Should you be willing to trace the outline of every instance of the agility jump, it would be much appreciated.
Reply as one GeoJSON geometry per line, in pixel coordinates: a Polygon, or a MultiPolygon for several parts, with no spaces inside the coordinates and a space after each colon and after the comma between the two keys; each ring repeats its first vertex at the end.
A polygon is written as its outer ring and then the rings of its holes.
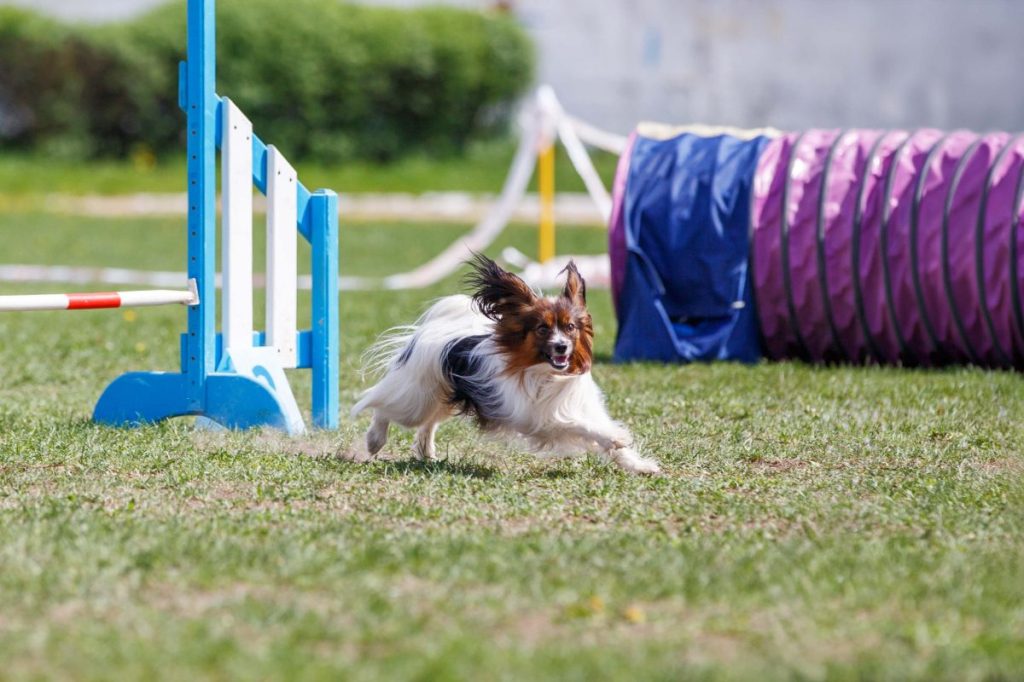
{"type": "Polygon", "coordinates": [[[187,222],[187,290],[165,290],[0,296],[0,310],[69,310],[176,304],[188,305],[187,331],[181,337],[181,372],[133,372],[113,380],[100,397],[92,416],[96,422],[119,426],[133,426],[179,416],[202,416],[228,428],[274,427],[295,435],[306,428],[284,371],[290,368],[312,369],[312,417],[316,428],[337,428],[339,417],[338,354],[338,206],[336,194],[329,190],[308,191],[298,180],[294,169],[274,147],[265,145],[254,133],[248,118],[228,99],[215,92],[215,0],[188,0],[187,59],[179,68],[179,104],[187,116],[188,217],[187,222]],[[267,280],[266,331],[255,331],[253,317],[252,186],[267,196],[267,280]],[[312,246],[312,318],[309,330],[297,331],[297,238],[300,233],[312,246]],[[220,334],[216,330],[215,263],[216,259],[216,151],[220,148],[222,168],[222,257],[223,289],[220,334]]]}

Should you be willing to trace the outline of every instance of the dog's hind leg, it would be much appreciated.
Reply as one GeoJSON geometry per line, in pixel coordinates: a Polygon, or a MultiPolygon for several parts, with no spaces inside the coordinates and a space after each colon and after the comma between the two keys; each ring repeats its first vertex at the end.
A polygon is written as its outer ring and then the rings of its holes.
{"type": "Polygon", "coordinates": [[[414,454],[416,458],[425,461],[433,461],[436,457],[435,439],[436,430],[441,420],[432,419],[421,425],[417,430],[414,443],[414,454]]]}
{"type": "Polygon", "coordinates": [[[376,455],[387,442],[390,421],[381,415],[380,411],[376,411],[371,425],[366,434],[366,443],[370,455],[376,455]]]}
{"type": "Polygon", "coordinates": [[[414,444],[414,454],[416,458],[426,462],[436,459],[435,436],[439,424],[451,415],[447,408],[436,408],[420,425],[417,429],[414,444]]]}

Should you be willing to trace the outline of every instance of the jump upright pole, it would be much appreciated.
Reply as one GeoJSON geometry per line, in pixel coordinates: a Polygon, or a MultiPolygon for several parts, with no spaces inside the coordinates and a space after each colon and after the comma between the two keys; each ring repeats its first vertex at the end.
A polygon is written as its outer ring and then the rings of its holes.
{"type": "MultiPolygon", "coordinates": [[[[188,216],[187,220],[188,276],[195,283],[199,304],[189,306],[187,330],[181,340],[181,372],[133,372],[115,379],[102,394],[94,411],[95,421],[125,427],[185,415],[203,416],[228,428],[275,427],[294,434],[303,431],[305,426],[284,372],[285,367],[311,368],[313,376],[312,414],[315,427],[338,428],[338,206],[336,193],[326,190],[309,191],[299,182],[271,175],[267,166],[290,168],[277,151],[250,132],[242,139],[225,124],[229,113],[246,123],[243,113],[215,92],[215,0],[187,0],[187,60],[179,67],[179,104],[186,114],[187,144],[188,216]],[[253,185],[265,194],[295,192],[294,200],[276,202],[294,210],[290,224],[312,244],[312,318],[310,330],[295,332],[295,344],[269,343],[267,333],[234,328],[230,343],[216,331],[215,265],[216,261],[216,152],[219,147],[226,156],[229,136],[236,151],[244,139],[247,160],[251,141],[251,184],[246,183],[234,204],[241,204],[253,185]]],[[[251,283],[251,252],[248,261],[250,271],[238,281],[251,283]]],[[[239,298],[251,306],[251,295],[239,298]]],[[[224,300],[233,295],[225,285],[224,300]]],[[[224,177],[224,193],[228,192],[228,179],[224,177]]],[[[242,240],[251,249],[251,240],[242,240]]]]}

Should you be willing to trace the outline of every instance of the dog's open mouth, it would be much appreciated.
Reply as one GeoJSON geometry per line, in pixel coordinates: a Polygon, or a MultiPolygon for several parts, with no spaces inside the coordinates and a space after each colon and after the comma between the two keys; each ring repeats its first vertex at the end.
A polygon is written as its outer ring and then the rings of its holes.
{"type": "Polygon", "coordinates": [[[569,367],[569,355],[560,355],[546,354],[547,359],[553,368],[557,370],[562,371],[569,367]]]}

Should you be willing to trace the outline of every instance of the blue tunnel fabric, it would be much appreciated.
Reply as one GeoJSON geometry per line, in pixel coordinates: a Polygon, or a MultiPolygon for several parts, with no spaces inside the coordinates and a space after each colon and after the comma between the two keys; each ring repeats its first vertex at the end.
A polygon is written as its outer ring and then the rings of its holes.
{"type": "Polygon", "coordinates": [[[623,214],[626,254],[624,280],[617,299],[619,325],[614,354],[614,361],[639,361],[687,362],[726,359],[754,362],[762,356],[749,268],[749,234],[753,180],[761,151],[769,140],[763,136],[744,141],[727,135],[706,138],[686,133],[665,141],[636,137],[626,180],[623,214]]]}

